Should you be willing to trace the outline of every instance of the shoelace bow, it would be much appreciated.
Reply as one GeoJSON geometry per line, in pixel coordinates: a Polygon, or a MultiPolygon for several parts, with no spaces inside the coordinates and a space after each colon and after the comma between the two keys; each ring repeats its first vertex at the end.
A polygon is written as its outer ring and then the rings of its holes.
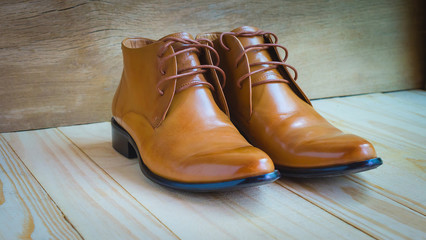
{"type": "MultiPolygon", "coordinates": [[[[163,76],[166,74],[165,70],[163,69],[165,62],[171,58],[183,53],[194,51],[198,53],[200,52],[199,48],[206,48],[212,52],[215,56],[216,62],[212,65],[198,65],[179,70],[177,74],[163,78],[157,83],[157,89],[160,95],[164,95],[164,91],[159,88],[165,83],[165,82],[187,76],[194,75],[206,72],[206,69],[214,69],[220,72],[222,76],[222,88],[225,84],[226,78],[224,71],[219,67],[219,55],[217,51],[212,47],[213,45],[212,41],[205,39],[192,40],[188,39],[184,39],[173,37],[168,37],[161,40],[167,43],[160,48],[158,55],[159,59],[159,70],[163,76]],[[183,49],[164,57],[163,55],[169,46],[178,42],[184,44],[183,49]],[[196,71],[188,71],[196,69],[196,71]],[[206,44],[201,43],[206,41],[206,44]]],[[[187,84],[177,91],[181,91],[192,86],[203,84],[201,85],[207,85],[207,86],[214,91],[214,87],[210,83],[206,82],[192,82],[187,84]]]]}
{"type": "MultiPolygon", "coordinates": [[[[243,37],[264,36],[266,35],[273,36],[274,40],[274,43],[266,43],[251,45],[244,47],[244,51],[236,58],[235,67],[237,67],[246,53],[253,50],[264,50],[270,47],[277,47],[283,49],[285,53],[285,57],[280,62],[276,61],[271,61],[250,63],[249,66],[268,65],[272,66],[262,68],[248,73],[240,77],[237,81],[237,86],[241,89],[241,82],[248,78],[250,76],[257,73],[273,69],[275,69],[280,65],[287,67],[293,70],[295,75],[294,80],[297,80],[297,70],[292,66],[286,63],[285,62],[288,56],[288,50],[284,46],[277,44],[278,38],[274,33],[263,31],[257,31],[253,32],[247,31],[243,31],[238,33],[232,32],[223,32],[220,36],[220,43],[222,47],[228,51],[231,50],[223,43],[223,37],[226,35],[232,35],[238,37],[243,37]]],[[[289,81],[285,79],[269,79],[261,81],[252,84],[253,87],[261,84],[273,82],[280,82],[289,83],[289,81]]]]}

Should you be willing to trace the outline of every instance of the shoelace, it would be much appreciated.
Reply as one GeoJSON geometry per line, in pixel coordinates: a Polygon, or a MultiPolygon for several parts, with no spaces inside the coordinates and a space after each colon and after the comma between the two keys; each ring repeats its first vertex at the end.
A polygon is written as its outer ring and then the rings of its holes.
{"type": "MultiPolygon", "coordinates": [[[[288,50],[284,46],[277,44],[278,38],[274,33],[263,31],[257,31],[253,32],[247,31],[237,32],[239,33],[231,32],[223,32],[220,36],[220,43],[223,49],[230,50],[224,43],[222,38],[226,35],[232,35],[238,37],[245,37],[262,36],[266,35],[273,36],[274,40],[274,43],[265,43],[261,44],[251,45],[244,47],[244,51],[236,58],[235,67],[237,67],[245,54],[250,51],[255,50],[264,50],[270,47],[277,47],[283,49],[285,53],[285,57],[280,62],[276,61],[271,61],[250,63],[249,66],[268,65],[272,66],[262,68],[248,73],[240,77],[237,81],[237,86],[241,89],[241,82],[248,78],[250,76],[257,73],[277,68],[280,65],[287,67],[293,70],[295,75],[294,80],[296,80],[298,75],[296,69],[292,66],[286,63],[285,62],[288,56],[288,50]]],[[[269,79],[261,81],[252,84],[253,87],[261,84],[273,82],[280,82],[289,83],[289,81],[285,79],[269,79]]]]}
{"type": "MultiPolygon", "coordinates": [[[[160,48],[158,55],[159,59],[159,70],[162,75],[166,74],[165,70],[163,69],[165,62],[171,58],[183,53],[194,51],[198,53],[200,48],[206,48],[214,53],[216,61],[213,65],[200,65],[194,66],[179,70],[177,74],[163,78],[157,83],[157,89],[160,95],[164,95],[164,90],[159,89],[165,82],[187,76],[194,75],[206,72],[206,69],[214,69],[220,72],[222,76],[222,88],[225,84],[226,79],[224,71],[219,67],[219,56],[216,50],[212,47],[213,43],[207,39],[200,39],[196,40],[184,39],[173,37],[168,37],[161,40],[167,43],[160,48]],[[186,45],[182,49],[176,52],[165,57],[163,55],[170,45],[178,42],[186,45]],[[186,71],[197,69],[196,71],[185,72],[186,71]],[[206,41],[206,44],[201,43],[206,41]]],[[[181,91],[195,85],[206,85],[214,91],[214,87],[210,83],[206,82],[192,82],[187,84],[177,91],[181,91]]]]}

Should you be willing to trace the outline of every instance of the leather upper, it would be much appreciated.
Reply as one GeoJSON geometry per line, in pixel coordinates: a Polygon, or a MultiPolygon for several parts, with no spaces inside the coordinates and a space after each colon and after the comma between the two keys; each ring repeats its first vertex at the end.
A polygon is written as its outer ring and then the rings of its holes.
{"type": "MultiPolygon", "coordinates": [[[[254,36],[248,37],[228,34],[223,36],[223,42],[230,50],[224,49],[220,42],[220,33],[208,33],[197,36],[212,40],[215,48],[219,53],[221,61],[221,67],[227,75],[227,83],[224,90],[228,103],[232,121],[246,138],[255,146],[265,151],[273,160],[276,165],[287,167],[302,168],[322,167],[347,164],[371,159],[376,157],[376,153],[372,145],[363,138],[350,134],[346,134],[333,126],[313,109],[308,99],[292,78],[291,73],[284,65],[277,68],[256,73],[241,82],[241,89],[237,83],[237,79],[248,73],[267,67],[267,65],[249,66],[253,63],[273,61],[280,61],[277,47],[250,51],[246,52],[238,65],[234,62],[243,52],[246,46],[272,42],[269,36],[254,36]],[[289,83],[275,82],[256,85],[259,81],[278,79],[285,79],[289,83]]],[[[245,26],[231,31],[237,33],[244,31],[255,32],[257,28],[245,26]]]]}
{"type": "MultiPolygon", "coordinates": [[[[166,48],[163,55],[159,57],[159,52],[167,43],[161,39],[157,41],[141,38],[133,38],[123,40],[122,46],[124,65],[123,75],[113,101],[112,110],[114,118],[131,136],[137,144],[141,157],[147,167],[154,173],[169,180],[194,183],[217,182],[256,176],[274,171],[274,166],[267,154],[249,144],[233,125],[226,113],[228,112],[225,98],[220,87],[220,80],[216,70],[208,69],[206,72],[178,78],[165,82],[159,88],[158,83],[166,77],[179,74],[180,70],[199,65],[212,64],[213,60],[209,52],[204,50],[186,52],[172,57],[164,63],[160,64],[162,58],[169,56],[185,47],[183,43],[173,43],[166,48]],[[160,95],[159,90],[163,91],[164,95],[160,95]],[[213,90],[205,83],[212,85],[213,90]],[[221,106],[222,110],[217,106],[216,102],[221,106]],[[165,70],[164,76],[160,70],[165,70]]],[[[189,33],[177,33],[165,37],[171,37],[183,39],[193,39],[189,33]]]]}

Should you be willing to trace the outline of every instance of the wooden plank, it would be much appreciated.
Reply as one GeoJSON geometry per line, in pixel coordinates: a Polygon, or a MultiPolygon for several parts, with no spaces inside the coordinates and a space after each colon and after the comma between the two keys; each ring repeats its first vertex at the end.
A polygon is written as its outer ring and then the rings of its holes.
{"type": "Polygon", "coordinates": [[[345,177],[338,178],[311,179],[293,180],[283,178],[277,181],[279,184],[307,200],[355,227],[374,237],[380,239],[420,239],[426,237],[426,217],[384,196],[345,177]]]}
{"type": "Polygon", "coordinates": [[[171,232],[125,190],[60,133],[55,129],[42,130],[7,134],[2,134],[28,168],[74,226],[81,234],[84,239],[151,239],[155,238],[168,239],[176,239],[175,235],[171,232]]]}
{"type": "Polygon", "coordinates": [[[186,31],[196,34],[200,32],[225,31],[244,25],[251,25],[277,33],[281,43],[290,50],[289,63],[299,70],[300,84],[310,98],[314,98],[423,87],[422,62],[419,49],[423,46],[419,32],[422,15],[418,1],[386,0],[372,1],[368,0],[354,1],[307,1],[273,0],[266,3],[252,0],[188,1],[104,1],[55,1],[51,0],[17,1],[0,1],[0,109],[0,132],[109,120],[112,97],[121,75],[122,67],[120,43],[125,37],[140,36],[156,39],[173,32],[186,31]]]}
{"type": "Polygon", "coordinates": [[[341,178],[300,180],[280,179],[279,183],[304,198],[334,215],[362,229],[376,238],[389,239],[397,239],[401,238],[420,239],[426,237],[426,230],[425,205],[426,201],[425,178],[424,172],[426,159],[426,149],[424,148],[426,127],[426,113],[424,105],[419,105],[409,102],[415,99],[417,103],[425,100],[414,96],[408,96],[417,92],[396,93],[394,97],[390,94],[378,94],[319,100],[313,102],[314,106],[328,119],[342,130],[360,135],[372,141],[381,157],[383,157],[384,165],[375,170],[341,178]],[[404,100],[399,100],[398,95],[405,95],[404,100]]]}
{"type": "Polygon", "coordinates": [[[400,91],[385,93],[383,94],[385,95],[392,98],[397,101],[406,103],[408,105],[413,105],[413,104],[421,108],[421,112],[424,113],[425,110],[426,112],[426,91],[424,90],[412,90],[408,91],[400,91]]]}
{"type": "Polygon", "coordinates": [[[0,135],[0,239],[81,239],[79,234],[67,220],[60,210],[37,182],[25,166],[10,147],[9,147],[4,139],[0,135]]]}
{"type": "Polygon", "coordinates": [[[352,180],[365,184],[384,195],[422,214],[426,214],[426,191],[425,187],[426,183],[425,171],[426,167],[426,150],[425,146],[426,140],[426,96],[425,91],[412,91],[382,94],[374,94],[343,98],[327,99],[314,102],[315,108],[335,125],[344,131],[353,133],[364,137],[371,141],[384,161],[384,165],[373,172],[362,173],[351,176],[352,180]]]}
{"type": "Polygon", "coordinates": [[[272,184],[243,190],[235,192],[208,194],[193,194],[166,189],[151,182],[143,176],[135,159],[126,159],[111,148],[110,123],[100,123],[59,128],[60,130],[132,195],[145,206],[182,239],[192,239],[196,238],[211,239],[262,239],[266,238],[281,239],[286,238],[313,239],[365,239],[370,237],[316,207],[276,184],[272,184]]]}

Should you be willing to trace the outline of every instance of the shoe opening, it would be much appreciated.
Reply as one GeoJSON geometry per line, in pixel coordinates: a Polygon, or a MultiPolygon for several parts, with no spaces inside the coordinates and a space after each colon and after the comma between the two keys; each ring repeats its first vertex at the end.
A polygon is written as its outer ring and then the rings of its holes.
{"type": "Polygon", "coordinates": [[[154,40],[143,38],[127,38],[122,41],[123,46],[124,46],[128,48],[140,48],[153,43],[154,41],[154,40]]]}

